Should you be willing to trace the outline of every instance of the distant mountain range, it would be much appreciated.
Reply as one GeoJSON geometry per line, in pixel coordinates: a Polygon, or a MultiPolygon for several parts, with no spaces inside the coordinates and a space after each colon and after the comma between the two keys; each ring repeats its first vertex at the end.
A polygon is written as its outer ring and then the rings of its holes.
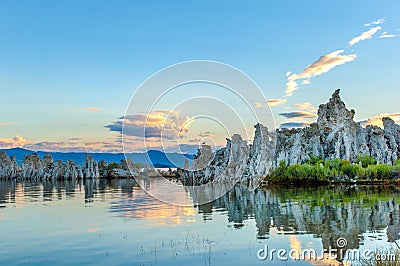
{"type": "MultiPolygon", "coordinates": [[[[89,154],[97,161],[103,160],[109,163],[114,162],[119,163],[122,159],[126,159],[123,153],[94,153],[72,152],[55,152],[33,151],[21,148],[14,148],[10,149],[0,149],[0,152],[5,152],[9,157],[16,156],[17,164],[23,164],[24,156],[29,154],[34,153],[38,154],[42,159],[45,154],[51,154],[54,161],[60,160],[64,161],[69,160],[73,161],[80,165],[82,165],[84,161],[85,154],[89,154]]],[[[155,150],[151,150],[144,153],[132,153],[126,154],[127,157],[132,159],[134,163],[141,163],[144,167],[144,165],[148,164],[152,165],[157,168],[174,168],[178,166],[183,168],[184,164],[185,158],[192,160],[194,155],[175,153],[165,153],[161,151],[155,150]]]]}

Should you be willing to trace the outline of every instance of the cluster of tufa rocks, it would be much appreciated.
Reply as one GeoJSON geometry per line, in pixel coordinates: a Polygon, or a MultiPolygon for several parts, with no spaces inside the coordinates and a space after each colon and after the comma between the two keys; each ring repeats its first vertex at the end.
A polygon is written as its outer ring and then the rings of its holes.
{"type": "Polygon", "coordinates": [[[310,154],[326,160],[341,159],[353,162],[361,155],[368,155],[373,157],[380,163],[393,164],[400,156],[400,126],[388,117],[383,118],[384,129],[377,126],[369,125],[364,128],[354,120],[355,111],[347,109],[340,97],[340,90],[336,90],[333,94],[328,103],[319,105],[317,122],[301,129],[279,129],[275,131],[270,131],[264,126],[260,124],[255,125],[255,136],[252,144],[248,144],[240,135],[234,134],[231,140],[227,139],[226,147],[218,150],[213,153],[210,146],[205,145],[200,148],[191,166],[176,170],[178,174],[189,183],[202,184],[212,180],[255,180],[268,174],[270,170],[278,165],[281,160],[288,165],[305,162],[310,159],[310,154]]]}
{"type": "Polygon", "coordinates": [[[52,156],[49,154],[45,155],[42,160],[37,154],[32,154],[26,155],[21,166],[17,164],[15,156],[9,158],[6,153],[2,152],[0,154],[0,178],[17,178],[39,180],[62,179],[81,179],[85,178],[88,179],[100,177],[99,166],[97,162],[89,155],[86,155],[84,164],[82,168],[78,166],[72,161],[68,160],[64,163],[60,160],[54,163],[52,156]]]}
{"type": "Polygon", "coordinates": [[[400,155],[400,126],[395,124],[393,120],[387,117],[383,118],[384,129],[377,126],[369,125],[364,129],[359,123],[354,121],[355,110],[347,110],[339,95],[340,90],[336,90],[333,94],[328,103],[319,106],[317,123],[312,124],[308,127],[301,129],[284,129],[277,131],[278,140],[275,163],[281,161],[285,161],[288,165],[298,163],[304,163],[308,158],[310,153],[323,159],[330,160],[337,158],[354,162],[359,155],[369,155],[373,157],[380,163],[393,164],[400,155]]]}
{"type": "Polygon", "coordinates": [[[34,153],[25,156],[24,160],[21,166],[17,164],[15,155],[10,158],[5,152],[0,152],[0,178],[13,178],[35,180],[57,180],[64,179],[68,180],[81,179],[91,179],[103,177],[112,178],[127,178],[139,176],[141,173],[137,167],[133,163],[131,158],[123,159],[120,164],[114,163],[110,164],[103,160],[98,162],[90,155],[86,153],[83,165],[81,166],[70,160],[64,162],[60,160],[54,162],[51,154],[47,154],[41,159],[39,155],[34,153]]]}

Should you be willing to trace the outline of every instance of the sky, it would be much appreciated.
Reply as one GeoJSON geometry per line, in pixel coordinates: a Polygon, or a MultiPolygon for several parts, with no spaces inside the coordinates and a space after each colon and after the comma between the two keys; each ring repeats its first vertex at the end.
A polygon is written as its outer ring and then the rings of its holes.
{"type": "MultiPolygon", "coordinates": [[[[167,145],[172,151],[176,145],[190,149],[203,142],[218,146],[224,145],[225,139],[233,133],[248,134],[243,138],[251,139],[254,129],[247,126],[230,126],[228,131],[224,126],[226,122],[218,123],[214,120],[192,119],[206,109],[213,113],[218,113],[218,103],[210,105],[202,101],[192,102],[190,113],[172,109],[174,105],[192,97],[209,93],[215,98],[236,106],[234,97],[210,84],[192,84],[167,96],[150,115],[134,114],[124,115],[130,99],[145,80],[162,69],[178,63],[193,60],[209,60],[231,65],[249,76],[258,86],[265,98],[251,104],[253,109],[266,108],[272,113],[276,127],[304,126],[316,120],[316,111],[319,104],[325,103],[336,89],[341,89],[341,96],[348,108],[356,109],[356,122],[380,125],[380,117],[391,116],[396,122],[400,122],[399,98],[400,42],[400,1],[336,1],[329,3],[310,1],[185,1],[45,1],[12,1],[2,0],[0,6],[0,148],[24,147],[35,150],[61,151],[122,152],[120,125],[123,119],[133,128],[143,126],[145,117],[153,129],[160,134],[160,124],[166,124],[165,130],[178,140],[167,145]]],[[[143,139],[150,148],[159,149],[161,144],[154,135],[144,136],[134,133],[124,139],[132,152],[143,150],[143,139]]],[[[224,115],[230,119],[230,108],[224,115]]]]}

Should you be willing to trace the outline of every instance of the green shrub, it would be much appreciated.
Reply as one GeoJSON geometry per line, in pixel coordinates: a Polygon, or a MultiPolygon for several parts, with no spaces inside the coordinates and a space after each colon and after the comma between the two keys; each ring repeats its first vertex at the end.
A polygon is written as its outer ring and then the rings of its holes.
{"type": "Polygon", "coordinates": [[[301,164],[294,164],[289,166],[288,167],[284,161],[280,161],[278,166],[273,171],[270,177],[274,179],[281,180],[326,180],[338,177],[339,176],[345,175],[352,179],[356,178],[359,180],[389,180],[392,175],[392,171],[400,171],[400,160],[396,161],[393,166],[386,164],[376,164],[376,161],[371,157],[363,155],[358,158],[358,164],[351,164],[350,161],[337,159],[331,160],[321,161],[316,157],[311,155],[307,163],[301,164]]]}
{"type": "Polygon", "coordinates": [[[313,165],[318,165],[316,164],[324,163],[324,162],[321,157],[315,156],[314,155],[310,153],[309,156],[310,159],[309,160],[308,159],[306,163],[313,165]]]}
{"type": "Polygon", "coordinates": [[[366,155],[361,155],[357,157],[356,162],[357,164],[361,163],[363,168],[366,168],[371,165],[376,165],[377,163],[377,161],[372,156],[366,155]]]}
{"type": "Polygon", "coordinates": [[[299,164],[293,164],[288,167],[288,172],[290,180],[291,179],[296,179],[300,180],[304,178],[305,174],[303,167],[299,164]]]}
{"type": "Polygon", "coordinates": [[[284,180],[288,179],[288,168],[285,162],[286,161],[280,161],[278,166],[276,167],[274,171],[273,176],[278,179],[284,180]]]}
{"type": "Polygon", "coordinates": [[[350,164],[344,164],[342,167],[342,172],[345,176],[346,175],[351,178],[360,177],[361,173],[361,169],[362,169],[359,165],[355,164],[354,165],[350,164]]]}
{"type": "Polygon", "coordinates": [[[377,179],[378,177],[378,172],[376,167],[374,166],[368,166],[370,167],[366,168],[366,178],[371,179],[377,179]]]}
{"type": "Polygon", "coordinates": [[[377,178],[382,179],[389,179],[391,176],[391,167],[389,165],[385,164],[379,164],[373,167],[376,167],[377,173],[377,178]]]}
{"type": "Polygon", "coordinates": [[[340,172],[340,171],[342,164],[342,160],[338,159],[335,159],[329,162],[331,163],[329,164],[331,169],[335,169],[336,171],[340,172]]]}

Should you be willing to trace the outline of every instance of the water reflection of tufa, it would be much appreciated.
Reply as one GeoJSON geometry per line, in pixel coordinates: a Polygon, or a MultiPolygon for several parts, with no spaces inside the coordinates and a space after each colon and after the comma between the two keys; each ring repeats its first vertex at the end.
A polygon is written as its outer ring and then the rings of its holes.
{"type": "Polygon", "coordinates": [[[85,202],[92,202],[95,198],[104,199],[108,195],[123,193],[132,193],[133,187],[138,186],[134,179],[124,179],[106,180],[93,179],[89,180],[57,180],[29,181],[3,180],[0,181],[0,206],[4,206],[8,203],[25,202],[30,202],[34,201],[38,202],[43,201],[48,201],[61,200],[79,196],[84,192],[84,198],[85,202]]]}
{"type": "Polygon", "coordinates": [[[399,192],[394,192],[387,187],[355,187],[351,188],[345,187],[329,188],[325,187],[313,188],[291,188],[273,187],[269,189],[250,191],[244,187],[239,185],[212,203],[198,206],[200,212],[207,220],[213,211],[227,210],[228,223],[236,225],[244,224],[244,220],[255,219],[257,230],[257,238],[267,238],[273,231],[279,234],[299,234],[310,233],[322,239],[323,248],[336,247],[337,238],[344,237],[348,240],[347,249],[358,248],[364,241],[362,234],[376,230],[385,231],[389,243],[400,239],[400,216],[398,196],[399,192]]]}

